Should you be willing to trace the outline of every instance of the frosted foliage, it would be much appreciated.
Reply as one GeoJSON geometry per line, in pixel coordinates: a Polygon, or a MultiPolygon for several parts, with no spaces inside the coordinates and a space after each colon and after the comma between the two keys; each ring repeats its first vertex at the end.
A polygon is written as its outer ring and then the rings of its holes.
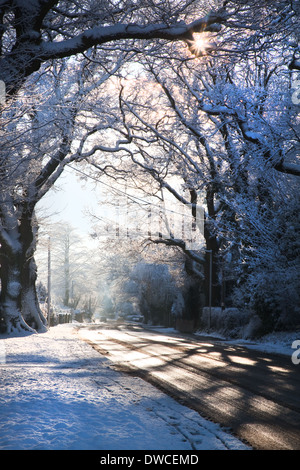
{"type": "MultiPolygon", "coordinates": [[[[282,200],[293,201],[293,184],[287,175],[299,176],[299,142],[291,91],[292,74],[299,69],[299,51],[295,41],[298,30],[298,9],[293,1],[268,2],[262,6],[255,0],[241,6],[237,0],[204,2],[171,0],[166,2],[93,0],[49,2],[40,0],[1,2],[0,15],[4,26],[0,30],[0,83],[4,83],[7,99],[0,109],[0,256],[11,266],[18,250],[18,272],[12,285],[5,277],[6,268],[1,269],[3,310],[10,294],[20,306],[25,280],[34,289],[35,273],[29,273],[28,265],[34,256],[37,234],[35,207],[59,179],[68,164],[88,162],[93,170],[91,177],[97,180],[105,174],[116,182],[128,180],[133,188],[140,188],[160,199],[163,191],[168,192],[187,208],[192,194],[201,195],[205,210],[205,246],[214,250],[214,286],[220,282],[222,261],[230,254],[233,263],[224,267],[230,281],[232,275],[244,285],[248,273],[257,266],[265,253],[275,253],[276,229],[280,230],[279,214],[282,200]],[[211,46],[196,56],[192,49],[193,33],[208,33],[211,46]],[[179,179],[179,189],[173,185],[173,178],[179,179]],[[264,238],[272,245],[270,251],[264,238]]],[[[153,273],[142,281],[144,292],[151,285],[154,303],[163,298],[168,309],[174,298],[169,273],[153,273]]],[[[201,266],[193,271],[203,280],[203,255],[187,248],[185,242],[170,234],[170,238],[154,242],[174,245],[201,266]]],[[[35,311],[27,317],[30,323],[34,317],[38,331],[45,323],[36,301],[35,311]]],[[[287,236],[278,253],[282,258],[288,245],[287,236]]],[[[297,263],[288,257],[287,263],[296,270],[297,263]]],[[[26,321],[20,314],[19,324],[26,321]]]]}

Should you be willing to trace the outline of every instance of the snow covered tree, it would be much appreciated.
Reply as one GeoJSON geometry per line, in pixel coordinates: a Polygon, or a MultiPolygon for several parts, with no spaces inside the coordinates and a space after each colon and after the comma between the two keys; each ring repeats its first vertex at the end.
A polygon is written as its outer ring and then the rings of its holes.
{"type": "Polygon", "coordinates": [[[1,167],[0,208],[0,248],[1,270],[1,318],[9,332],[11,328],[27,328],[26,320],[41,331],[45,326],[45,321],[39,308],[35,291],[36,269],[33,255],[36,247],[37,225],[35,217],[31,180],[38,169],[38,165],[34,157],[38,154],[40,147],[36,139],[37,135],[33,136],[33,126],[40,127],[36,122],[34,113],[27,112],[31,106],[19,100],[1,115],[2,131],[6,133],[6,138],[2,141],[1,156],[2,163],[1,167]],[[21,308],[23,313],[21,318],[20,314],[21,308]],[[31,151],[35,147],[35,152],[31,151]]]}
{"type": "Polygon", "coordinates": [[[138,313],[137,305],[138,297],[138,287],[132,278],[131,274],[135,266],[141,259],[141,247],[133,240],[119,238],[116,236],[102,236],[105,231],[102,224],[97,218],[97,225],[95,225],[95,237],[97,232],[99,241],[97,253],[97,269],[96,274],[98,283],[99,303],[100,312],[103,317],[116,316],[125,316],[130,313],[138,313]]]}
{"type": "Polygon", "coordinates": [[[89,247],[85,237],[80,236],[70,224],[61,222],[56,224],[48,234],[51,234],[51,255],[52,261],[51,265],[52,271],[52,296],[55,297],[57,303],[67,307],[77,308],[77,306],[87,302],[87,298],[91,298],[96,294],[95,271],[94,265],[90,262],[93,258],[93,250],[89,247]]]}
{"type": "Polygon", "coordinates": [[[159,324],[169,326],[171,318],[171,311],[176,295],[174,282],[171,276],[167,265],[161,264],[139,263],[135,268],[132,276],[136,281],[139,286],[139,302],[140,310],[144,318],[145,323],[151,323],[155,325],[159,324]]]}
{"type": "MultiPolygon", "coordinates": [[[[5,164],[1,171],[1,278],[1,317],[7,331],[27,329],[32,331],[22,314],[26,302],[31,305],[27,320],[39,331],[45,330],[45,321],[37,305],[35,291],[31,292],[31,302],[21,301],[28,289],[22,289],[25,277],[33,288],[36,275],[33,259],[35,240],[33,224],[35,205],[54,183],[67,163],[78,159],[88,135],[83,136],[76,152],[71,157],[74,134],[74,126],[82,97],[79,91],[84,75],[78,74],[68,81],[64,75],[65,96],[60,87],[66,63],[57,60],[90,51],[92,47],[123,40],[187,40],[197,31],[218,29],[215,23],[223,18],[223,9],[218,13],[205,14],[199,19],[195,18],[195,10],[189,8],[190,3],[172,2],[162,6],[145,1],[142,7],[129,0],[117,5],[110,1],[96,2],[89,0],[80,5],[76,2],[38,0],[31,2],[2,0],[0,4],[0,17],[2,22],[0,30],[1,48],[0,79],[5,85],[8,103],[1,108],[2,131],[6,138],[6,146],[2,147],[2,158],[5,164]],[[12,154],[7,158],[11,144],[15,139],[20,146],[14,145],[12,154]],[[48,96],[42,105],[40,97],[48,92],[48,96]],[[8,171],[12,176],[8,191],[8,171]],[[34,137],[28,142],[28,136],[34,133],[34,137]],[[22,181],[23,174],[31,176],[22,181]],[[58,133],[53,132],[58,124],[58,133]],[[22,111],[18,113],[20,102],[22,111]],[[45,108],[52,111],[46,113],[45,108]]],[[[108,52],[104,47],[101,59],[87,59],[106,71],[106,76],[112,73],[103,56],[111,55],[113,48],[108,52]]],[[[120,54],[127,50],[126,43],[122,42],[120,54]]],[[[118,60],[114,70],[119,66],[118,60]]]]}
{"type": "MultiPolygon", "coordinates": [[[[64,62],[52,67],[52,74],[37,77],[27,84],[27,89],[4,107],[1,116],[2,131],[5,136],[1,146],[1,159],[0,218],[1,292],[1,317],[8,331],[24,329],[43,331],[45,327],[45,320],[39,308],[35,291],[36,268],[34,260],[37,232],[37,225],[35,217],[35,206],[51,188],[63,171],[65,165],[73,161],[80,161],[82,149],[90,134],[84,130],[84,116],[78,117],[82,110],[84,98],[90,91],[91,83],[84,88],[83,84],[85,61],[75,64],[64,62]],[[77,140],[74,146],[75,136],[77,140]]],[[[96,85],[100,84],[111,75],[105,66],[105,74],[95,77],[96,85]]],[[[113,66],[114,70],[119,66],[119,62],[113,66]]]]}
{"type": "MultiPolygon", "coordinates": [[[[204,192],[207,206],[205,229],[206,248],[213,251],[213,283],[215,290],[215,301],[219,303],[223,282],[224,264],[226,260],[243,261],[241,250],[248,249],[256,250],[259,245],[257,233],[264,228],[264,218],[274,213],[274,197],[281,199],[275,186],[287,174],[299,177],[299,158],[297,154],[298,136],[295,132],[294,111],[291,99],[289,61],[280,57],[280,48],[269,46],[245,55],[245,60],[227,53],[221,62],[210,56],[209,42],[207,38],[202,42],[202,53],[196,63],[175,54],[170,58],[167,50],[160,49],[158,58],[155,52],[139,61],[144,67],[133,79],[121,81],[119,99],[120,113],[112,129],[124,139],[116,150],[122,157],[122,165],[106,168],[105,173],[116,178],[128,178],[146,189],[149,178],[155,181],[154,191],[167,190],[180,202],[194,210],[199,192],[204,192]],[[180,181],[188,197],[174,186],[176,176],[180,181]]],[[[154,240],[158,242],[186,249],[185,241],[172,237],[154,240]]],[[[203,256],[188,250],[189,257],[203,265],[203,256]]],[[[89,160],[97,167],[98,156],[92,149],[89,160]]],[[[286,176],[287,185],[291,178],[286,176]]]]}
{"type": "Polygon", "coordinates": [[[0,0],[0,18],[1,22],[0,35],[1,58],[0,63],[0,80],[4,81],[9,96],[19,90],[29,76],[38,70],[44,63],[82,53],[92,48],[114,43],[116,48],[124,46],[124,40],[148,40],[159,39],[170,41],[184,40],[193,51],[199,49],[195,41],[195,35],[208,31],[220,32],[219,52],[228,52],[242,54],[248,51],[267,48],[279,45],[283,52],[289,51],[289,66],[295,70],[299,70],[299,47],[297,43],[297,32],[299,12],[299,5],[297,1],[281,0],[261,2],[257,0],[244,1],[236,0],[213,0],[209,6],[215,10],[209,10],[207,3],[203,1],[187,1],[169,0],[165,2],[145,0],[138,2],[127,0],[117,3],[111,0],[85,0],[81,2],[61,0],[33,0],[29,2],[22,0],[0,0]]]}
{"type": "Polygon", "coordinates": [[[265,206],[263,219],[257,220],[257,225],[252,227],[252,232],[245,230],[245,245],[240,247],[242,263],[233,266],[238,281],[235,287],[233,296],[236,306],[252,312],[259,320],[256,324],[256,334],[264,334],[277,329],[292,329],[300,323],[299,294],[300,279],[299,275],[300,271],[299,222],[299,195],[298,186],[292,181],[288,181],[288,187],[285,181],[280,181],[280,193],[273,188],[272,193],[273,204],[269,209],[265,206]]]}
{"type": "Polygon", "coordinates": [[[0,17],[2,21],[2,26],[0,31],[1,37],[2,58],[0,62],[0,80],[4,80],[8,95],[16,92],[22,85],[28,76],[39,70],[42,64],[54,60],[69,57],[76,54],[83,53],[92,47],[114,42],[133,39],[144,40],[162,39],[167,40],[189,40],[194,32],[206,30],[219,29],[217,23],[224,20],[224,12],[222,8],[218,11],[207,14],[204,3],[198,9],[193,6],[193,2],[186,1],[154,2],[146,0],[139,2],[125,0],[120,3],[109,0],[84,0],[83,2],[59,0],[35,0],[28,2],[21,0],[0,0],[0,17]],[[202,18],[194,17],[202,10],[202,18]],[[185,19],[191,19],[190,23],[186,23],[185,19]]]}
{"type": "MultiPolygon", "coordinates": [[[[139,2],[126,0],[120,4],[110,0],[77,2],[38,0],[0,0],[0,49],[0,79],[5,85],[7,93],[6,105],[1,104],[1,134],[6,137],[1,144],[0,194],[1,292],[1,316],[8,331],[24,329],[32,330],[28,324],[40,331],[45,330],[45,322],[36,304],[36,295],[34,291],[35,269],[33,258],[36,240],[36,228],[33,222],[35,205],[52,186],[68,163],[88,158],[98,152],[118,153],[125,140],[128,145],[133,141],[124,122],[120,140],[110,146],[109,129],[114,127],[115,114],[109,111],[105,119],[103,111],[106,97],[115,94],[114,85],[98,103],[97,113],[92,117],[90,100],[88,114],[83,113],[87,95],[92,96],[91,92],[119,69],[124,58],[137,54],[153,55],[177,59],[184,65],[193,60],[191,53],[202,54],[195,36],[204,32],[216,33],[217,45],[206,47],[214,57],[249,57],[258,51],[276,50],[277,56],[283,53],[285,66],[298,71],[297,21],[298,7],[294,1],[274,2],[239,2],[235,0],[213,1],[214,11],[208,12],[206,2],[182,1],[155,2],[146,0],[139,2]],[[170,47],[171,41],[185,42],[190,49],[170,47]],[[102,145],[93,145],[100,134],[102,138],[102,145]],[[25,288],[27,282],[32,288],[25,288]]],[[[261,156],[280,172],[299,175],[299,165],[286,159],[286,149],[274,135],[267,142],[263,133],[254,128],[241,106],[231,109],[226,102],[216,103],[207,95],[199,100],[201,111],[212,117],[216,115],[233,121],[239,138],[258,149],[261,156]],[[275,143],[275,152],[270,152],[270,143],[275,143]]],[[[173,113],[180,120],[172,103],[173,91],[167,84],[163,89],[173,113]]]]}

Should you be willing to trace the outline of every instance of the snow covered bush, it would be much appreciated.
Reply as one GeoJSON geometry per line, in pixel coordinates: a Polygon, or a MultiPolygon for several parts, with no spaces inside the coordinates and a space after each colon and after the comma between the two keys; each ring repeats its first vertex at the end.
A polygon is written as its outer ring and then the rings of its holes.
{"type": "Polygon", "coordinates": [[[167,265],[161,264],[155,264],[139,263],[134,270],[134,276],[140,287],[139,296],[139,306],[141,313],[144,317],[145,323],[150,323],[156,325],[161,324],[159,325],[169,326],[172,315],[172,306],[175,300],[176,294],[176,290],[175,285],[167,265]]]}
{"type": "Polygon", "coordinates": [[[272,199],[271,212],[265,210],[264,230],[256,234],[251,250],[244,249],[243,258],[244,263],[240,267],[240,281],[237,285],[233,297],[235,303],[239,308],[251,310],[253,316],[260,320],[260,326],[255,328],[257,335],[264,334],[277,330],[286,330],[291,329],[300,324],[300,218],[299,210],[300,196],[291,183],[289,188],[285,183],[280,190],[285,190],[285,198],[279,197],[281,193],[272,199]]]}
{"type": "Polygon", "coordinates": [[[200,328],[212,332],[217,333],[227,338],[239,338],[243,337],[246,329],[251,318],[249,312],[240,310],[236,308],[228,308],[223,310],[219,307],[212,307],[210,312],[209,307],[204,307],[202,311],[202,315],[200,324],[200,328]]]}

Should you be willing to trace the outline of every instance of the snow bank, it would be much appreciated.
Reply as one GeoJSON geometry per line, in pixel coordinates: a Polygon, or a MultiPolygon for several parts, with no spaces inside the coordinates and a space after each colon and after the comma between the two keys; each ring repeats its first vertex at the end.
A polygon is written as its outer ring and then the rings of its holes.
{"type": "Polygon", "coordinates": [[[294,342],[300,340],[300,331],[295,331],[293,332],[278,332],[270,333],[256,340],[255,342],[246,340],[235,341],[235,343],[241,344],[251,349],[253,349],[268,353],[272,353],[289,356],[291,357],[295,349],[294,342]]]}
{"type": "Polygon", "coordinates": [[[246,446],[219,426],[204,419],[198,413],[181,405],[141,379],[116,372],[110,366],[108,360],[82,341],[78,339],[71,324],[63,324],[50,329],[47,333],[14,338],[6,337],[0,339],[0,450],[32,449],[67,450],[151,450],[246,449],[246,446]]]}
{"type": "Polygon", "coordinates": [[[270,333],[257,338],[257,333],[261,327],[261,323],[258,317],[247,312],[243,312],[236,308],[228,308],[222,311],[221,307],[212,307],[210,312],[209,307],[204,307],[201,319],[201,323],[199,329],[195,334],[202,335],[206,334],[236,343],[242,343],[246,346],[261,350],[265,352],[276,353],[291,355],[291,346],[294,340],[300,340],[300,331],[281,331],[270,333]]]}

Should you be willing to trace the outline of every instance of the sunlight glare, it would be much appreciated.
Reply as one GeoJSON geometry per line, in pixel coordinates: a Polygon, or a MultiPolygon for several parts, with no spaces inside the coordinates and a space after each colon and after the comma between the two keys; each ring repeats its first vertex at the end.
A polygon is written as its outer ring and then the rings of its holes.
{"type": "Polygon", "coordinates": [[[256,360],[252,360],[252,359],[239,356],[236,356],[228,355],[228,358],[234,363],[236,363],[241,364],[254,366],[257,362],[256,360]]]}
{"type": "Polygon", "coordinates": [[[210,49],[211,45],[209,39],[209,37],[203,33],[194,33],[193,37],[193,41],[191,43],[190,49],[193,54],[197,56],[201,56],[205,55],[208,50],[210,49]]]}

